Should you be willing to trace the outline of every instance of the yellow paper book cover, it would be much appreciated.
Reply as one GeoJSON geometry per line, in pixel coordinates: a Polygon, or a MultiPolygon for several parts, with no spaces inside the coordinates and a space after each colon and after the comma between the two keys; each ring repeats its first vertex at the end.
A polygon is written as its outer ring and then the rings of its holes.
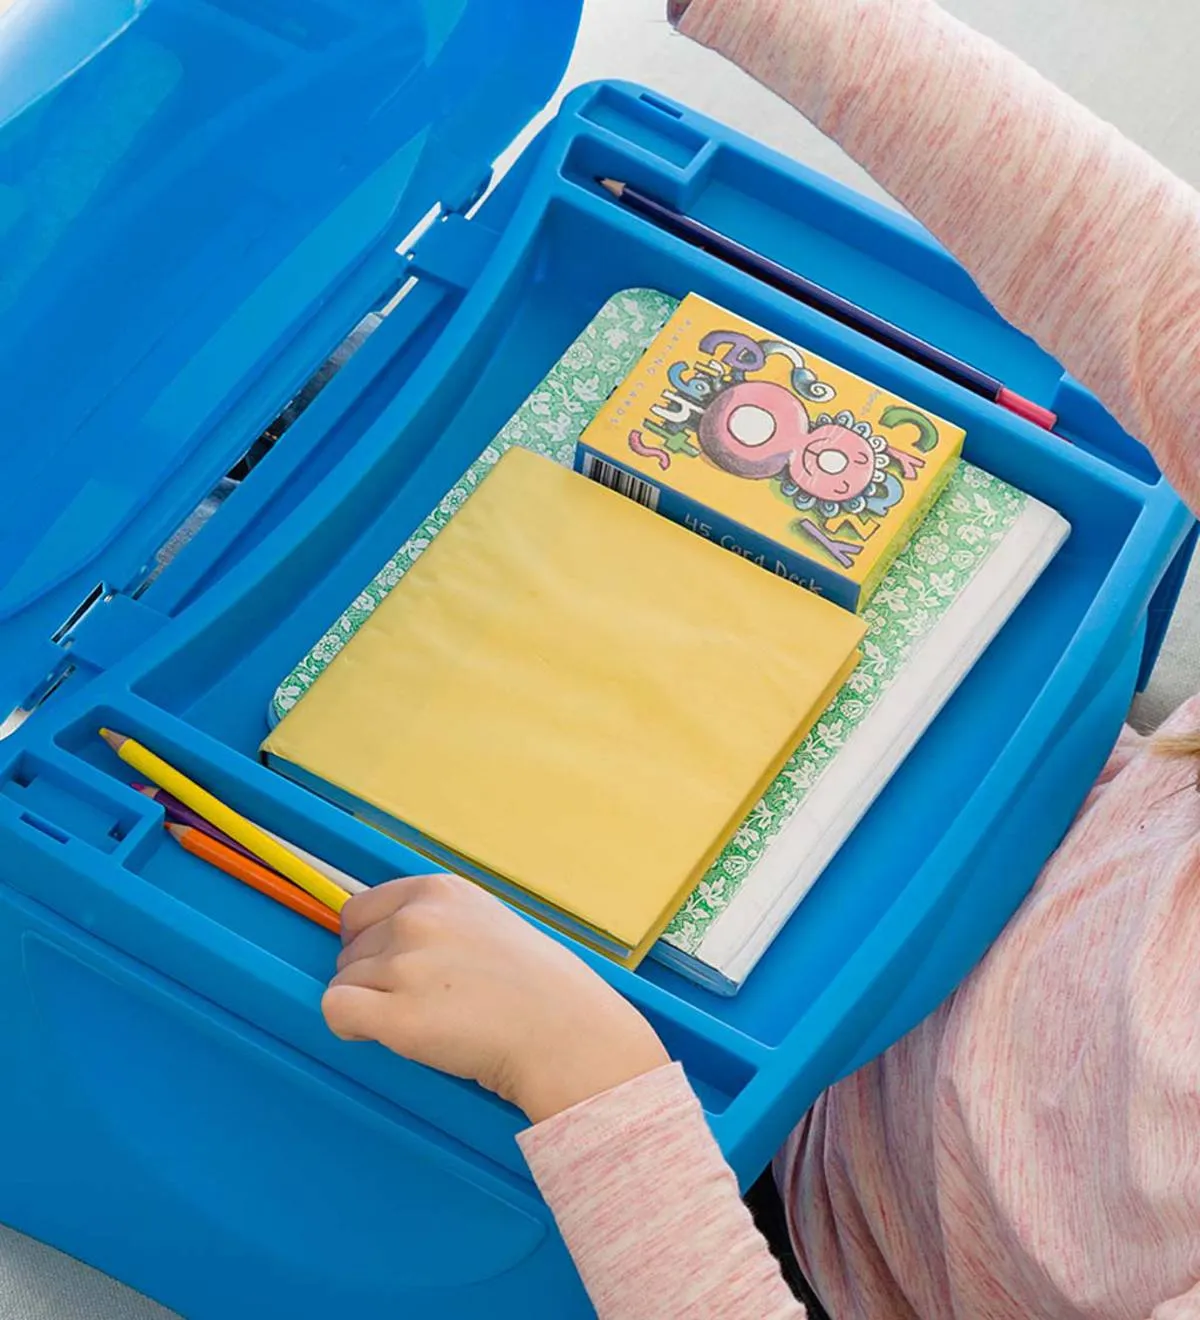
{"type": "Polygon", "coordinates": [[[855,616],[760,570],[552,462],[516,448],[504,457],[264,744],[268,764],[631,966],[641,959],[852,669],[865,626],[855,616]]]}
{"type": "Polygon", "coordinates": [[[695,295],[689,295],[580,439],[576,463],[579,471],[764,567],[859,611],[944,487],[961,453],[964,431],[849,372],[695,295]]]}

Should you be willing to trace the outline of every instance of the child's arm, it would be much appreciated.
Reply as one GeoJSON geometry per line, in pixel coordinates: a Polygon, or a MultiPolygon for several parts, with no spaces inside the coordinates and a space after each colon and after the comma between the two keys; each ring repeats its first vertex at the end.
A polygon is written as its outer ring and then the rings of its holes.
{"type": "Polygon", "coordinates": [[[1200,198],[1180,180],[1005,50],[958,22],[929,0],[689,0],[680,30],[729,57],[782,95],[834,138],[958,257],[1004,316],[1031,335],[1098,396],[1130,432],[1149,445],[1163,469],[1194,510],[1200,508],[1200,460],[1194,436],[1200,396],[1200,198]]]}
{"type": "Polygon", "coordinates": [[[795,1300],[740,1198],[735,1180],[709,1131],[696,1098],[677,1065],[654,1071],[541,1123],[522,1134],[519,1142],[542,1193],[550,1207],[601,1320],[669,1317],[673,1320],[804,1320],[807,1311],[795,1300]]]}
{"type": "Polygon", "coordinates": [[[521,1145],[602,1320],[669,1317],[673,1320],[804,1320],[761,1236],[757,1232],[687,1083],[643,1018],[576,957],[480,889],[453,877],[433,876],[397,881],[351,899],[343,911],[344,949],[323,1006],[330,1028],[342,1038],[378,1041],[407,1057],[478,1082],[519,1106],[537,1125],[521,1136],[521,1145]]]}

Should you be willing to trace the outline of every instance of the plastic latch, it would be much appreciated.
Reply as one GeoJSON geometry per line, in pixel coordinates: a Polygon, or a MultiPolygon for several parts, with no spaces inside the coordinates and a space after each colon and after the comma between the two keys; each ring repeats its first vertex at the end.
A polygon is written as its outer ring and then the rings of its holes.
{"type": "Polygon", "coordinates": [[[472,286],[490,257],[498,241],[499,235],[476,220],[468,220],[458,212],[444,215],[429,228],[412,250],[410,256],[410,275],[420,278],[427,278],[450,287],[465,290],[472,286]]]}
{"type": "Polygon", "coordinates": [[[106,670],[137,648],[157,632],[167,621],[167,617],[138,600],[119,594],[106,594],[94,604],[60,640],[60,646],[69,651],[73,664],[98,671],[106,670]]]}

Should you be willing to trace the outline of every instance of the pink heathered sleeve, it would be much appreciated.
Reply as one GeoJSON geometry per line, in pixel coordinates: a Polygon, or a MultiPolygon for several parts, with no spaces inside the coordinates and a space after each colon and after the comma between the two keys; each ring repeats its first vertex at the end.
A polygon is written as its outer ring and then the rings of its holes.
{"type": "Polygon", "coordinates": [[[1200,473],[1194,436],[1200,400],[1200,200],[1187,185],[1000,46],[964,25],[929,0],[691,0],[679,24],[683,33],[722,53],[787,99],[853,156],[957,257],[1002,314],[1036,340],[1099,397],[1127,429],[1146,444],[1193,510],[1200,508],[1200,473]]]}
{"type": "Polygon", "coordinates": [[[1149,1320],[1200,1320],[1200,1283],[1186,1294],[1161,1304],[1155,1308],[1149,1320]]]}
{"type": "Polygon", "coordinates": [[[540,1189],[551,1209],[600,1320],[803,1320],[807,1313],[791,1294],[774,1259],[741,1200],[735,1180],[710,1133],[700,1107],[678,1065],[671,1065],[639,1078],[550,1119],[520,1134],[519,1143],[540,1189]]]}

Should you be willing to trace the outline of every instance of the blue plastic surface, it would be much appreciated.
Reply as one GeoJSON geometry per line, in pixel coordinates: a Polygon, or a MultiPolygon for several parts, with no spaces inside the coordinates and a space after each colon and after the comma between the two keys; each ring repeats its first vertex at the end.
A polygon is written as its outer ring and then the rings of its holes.
{"type": "MultiPolygon", "coordinates": [[[[402,848],[266,771],[254,760],[273,686],[460,474],[610,295],[632,285],[702,293],[966,427],[968,458],[1063,510],[1072,538],[906,762],[734,1000],[718,998],[649,963],[636,975],[584,954],[652,1020],[695,1084],[716,1135],[743,1181],[754,1177],[819,1090],[884,1047],[944,999],[995,936],[1064,832],[1116,735],[1147,649],[1148,610],[1192,523],[1148,457],[1048,356],[995,316],[964,273],[916,226],[643,89],[607,83],[578,91],[472,220],[454,214],[423,237],[408,270],[416,282],[368,342],[180,556],[137,600],[103,596],[69,638],[79,667],[0,751],[0,964],[7,1085],[0,1089],[0,1218],[97,1264],[197,1320],[258,1316],[586,1316],[587,1304],[513,1141],[520,1117],[480,1090],[327,1033],[317,1006],[336,954],[333,938],[200,865],[164,840],[158,808],[137,795],[94,731],[106,723],[138,736],[265,824],[372,882],[421,865],[402,848]],[[622,176],[966,358],[1062,415],[1074,445],[1040,431],[644,224],[595,187],[596,174],[622,176]],[[309,1213],[337,1221],[331,1250],[315,1252],[302,1227],[309,1213]]],[[[182,434],[191,488],[213,482],[225,454],[182,434]]],[[[287,400],[274,359],[264,369],[262,416],[287,400]]],[[[260,341],[239,330],[233,357],[249,365],[260,341]]]]}
{"type": "Polygon", "coordinates": [[[374,301],[389,296],[405,275],[393,248],[436,201],[450,210],[470,203],[488,178],[492,161],[553,92],[573,45],[581,1],[357,0],[54,0],[9,8],[0,17],[0,373],[5,439],[0,465],[0,708],[11,709],[48,675],[46,640],[94,585],[129,592],[144,578],[159,548],[217,475],[225,472],[374,301]]]}

